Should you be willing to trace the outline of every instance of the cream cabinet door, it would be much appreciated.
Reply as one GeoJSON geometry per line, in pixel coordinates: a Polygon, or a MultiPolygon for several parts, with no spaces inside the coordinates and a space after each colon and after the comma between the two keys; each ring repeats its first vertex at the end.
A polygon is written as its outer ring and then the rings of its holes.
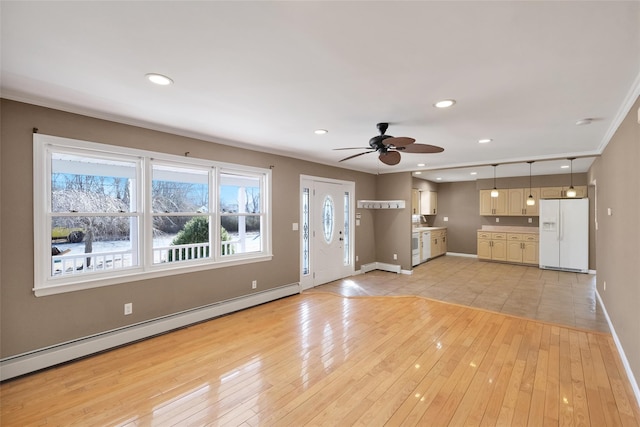
{"type": "Polygon", "coordinates": [[[486,216],[493,215],[493,206],[492,199],[490,194],[492,190],[480,190],[480,198],[479,196],[480,204],[480,216],[486,216]]]}
{"type": "Polygon", "coordinates": [[[533,188],[529,189],[524,189],[525,193],[524,202],[524,208],[525,216],[539,216],[539,208],[540,192],[540,188],[533,188]],[[530,206],[526,204],[529,195],[532,195],[535,202],[534,206],[530,206]]]}
{"type": "Polygon", "coordinates": [[[523,189],[519,188],[520,189],[508,189],[508,215],[513,216],[522,216],[524,213],[525,199],[526,197],[523,189]]]}
{"type": "Polygon", "coordinates": [[[539,246],[538,242],[526,241],[522,243],[523,245],[522,258],[522,262],[528,264],[535,264],[535,265],[539,264],[539,246]]]}
{"type": "Polygon", "coordinates": [[[506,240],[492,240],[492,247],[491,260],[506,261],[506,240]]]}
{"type": "Polygon", "coordinates": [[[518,240],[508,240],[507,243],[507,262],[522,263],[523,255],[522,242],[518,240]]]}
{"type": "Polygon", "coordinates": [[[435,215],[437,212],[437,192],[429,191],[422,191],[420,194],[420,213],[423,215],[435,215]]]}
{"type": "Polygon", "coordinates": [[[497,198],[492,198],[494,201],[494,215],[498,215],[503,216],[508,215],[508,199],[509,193],[507,189],[498,189],[498,194],[499,194],[497,198]]]}
{"type": "Polygon", "coordinates": [[[412,214],[420,214],[420,193],[418,189],[412,189],[412,214]]]}
{"type": "Polygon", "coordinates": [[[541,187],[540,190],[540,198],[543,199],[557,198],[561,198],[563,193],[563,188],[561,187],[541,187]]]}
{"type": "Polygon", "coordinates": [[[491,259],[491,240],[487,239],[478,239],[477,242],[477,255],[479,259],[491,259]]]}

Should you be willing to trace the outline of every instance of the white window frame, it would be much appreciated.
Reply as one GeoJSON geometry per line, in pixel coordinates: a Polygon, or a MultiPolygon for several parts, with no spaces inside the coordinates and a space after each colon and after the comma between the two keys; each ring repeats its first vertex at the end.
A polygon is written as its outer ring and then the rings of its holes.
{"type": "Polygon", "coordinates": [[[33,135],[34,196],[34,294],[38,297],[166,276],[257,262],[272,260],[272,195],[272,171],[268,169],[175,155],[40,134],[33,135]],[[51,277],[51,231],[50,227],[51,185],[51,165],[49,160],[51,151],[62,151],[79,154],[90,153],[98,156],[102,153],[107,157],[117,157],[137,160],[140,166],[137,172],[137,202],[135,216],[139,216],[140,226],[138,231],[139,247],[139,267],[63,277],[51,277]],[[211,169],[209,184],[209,224],[220,224],[218,179],[220,171],[232,171],[260,177],[261,191],[261,206],[263,221],[261,228],[262,250],[258,252],[240,253],[229,256],[221,256],[219,227],[211,227],[210,249],[212,257],[185,262],[153,264],[152,209],[151,203],[152,161],[180,166],[211,169]]]}

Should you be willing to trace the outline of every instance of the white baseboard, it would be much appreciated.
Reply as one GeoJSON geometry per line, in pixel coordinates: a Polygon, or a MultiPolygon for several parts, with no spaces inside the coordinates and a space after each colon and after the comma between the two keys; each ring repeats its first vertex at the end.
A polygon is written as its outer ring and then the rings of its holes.
{"type": "Polygon", "coordinates": [[[366,264],[361,265],[361,271],[364,273],[375,270],[379,270],[393,272],[399,274],[402,272],[400,265],[396,265],[387,263],[377,262],[366,264]]]}
{"type": "Polygon", "coordinates": [[[444,255],[451,256],[466,257],[473,258],[477,258],[477,255],[475,254],[460,253],[450,252],[446,252],[446,254],[444,255]]]}
{"type": "Polygon", "coordinates": [[[640,389],[633,373],[630,366],[627,358],[624,352],[622,345],[619,340],[605,306],[596,288],[596,293],[597,299],[599,303],[602,308],[608,324],[611,330],[612,335],[617,349],[619,353],[628,378],[631,385],[638,404],[640,407],[640,389]]]}
{"type": "Polygon", "coordinates": [[[0,381],[12,378],[79,358],[183,327],[233,312],[285,297],[300,293],[300,286],[298,282],[276,288],[166,316],[159,318],[68,342],[0,360],[0,381]]]}

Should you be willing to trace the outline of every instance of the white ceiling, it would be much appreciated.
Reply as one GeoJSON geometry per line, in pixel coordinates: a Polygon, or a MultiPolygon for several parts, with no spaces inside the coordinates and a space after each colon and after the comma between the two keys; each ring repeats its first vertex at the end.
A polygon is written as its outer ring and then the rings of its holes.
{"type": "MultiPolygon", "coordinates": [[[[422,176],[445,181],[468,179],[473,168],[483,179],[494,175],[490,164],[535,160],[533,174],[563,173],[558,163],[541,160],[599,155],[640,91],[640,1],[556,2],[398,2],[168,2],[15,2],[1,1],[1,92],[2,97],[205,139],[373,173],[438,169],[422,176]],[[391,122],[387,135],[414,137],[417,142],[441,146],[446,150],[438,154],[404,154],[398,166],[386,166],[372,153],[341,163],[337,160],[359,151],[332,151],[340,147],[367,147],[378,122],[391,122]],[[143,77],[152,71],[170,76],[176,83],[165,87],[153,85],[143,77]],[[458,101],[449,109],[435,109],[432,104],[447,97],[458,101]],[[592,117],[592,125],[575,126],[576,120],[592,117]],[[312,132],[320,127],[330,132],[320,137],[312,132]],[[486,165],[458,171],[439,169],[486,165]],[[477,144],[480,138],[493,138],[490,144],[477,144]]],[[[498,177],[529,174],[527,163],[498,166],[498,177]]],[[[594,158],[574,160],[574,172],[585,172],[594,158]]]]}

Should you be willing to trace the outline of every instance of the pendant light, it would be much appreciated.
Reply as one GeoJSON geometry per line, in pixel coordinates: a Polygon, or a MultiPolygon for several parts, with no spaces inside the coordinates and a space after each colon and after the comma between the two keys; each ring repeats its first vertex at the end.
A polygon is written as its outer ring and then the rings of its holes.
{"type": "Polygon", "coordinates": [[[496,164],[492,165],[494,169],[494,187],[491,192],[491,196],[492,198],[496,198],[499,197],[499,193],[496,187],[496,168],[498,165],[499,164],[496,164]]]}
{"type": "Polygon", "coordinates": [[[566,193],[566,196],[570,198],[572,198],[576,197],[576,191],[573,186],[572,181],[572,163],[575,158],[568,158],[568,160],[570,160],[571,169],[570,176],[570,186],[566,193]]]}
{"type": "Polygon", "coordinates": [[[527,163],[529,164],[530,168],[530,183],[529,187],[530,193],[528,197],[526,202],[527,206],[534,206],[536,202],[535,201],[534,197],[532,196],[531,181],[532,183],[531,172],[532,163],[534,163],[534,161],[528,161],[527,163]]]}

